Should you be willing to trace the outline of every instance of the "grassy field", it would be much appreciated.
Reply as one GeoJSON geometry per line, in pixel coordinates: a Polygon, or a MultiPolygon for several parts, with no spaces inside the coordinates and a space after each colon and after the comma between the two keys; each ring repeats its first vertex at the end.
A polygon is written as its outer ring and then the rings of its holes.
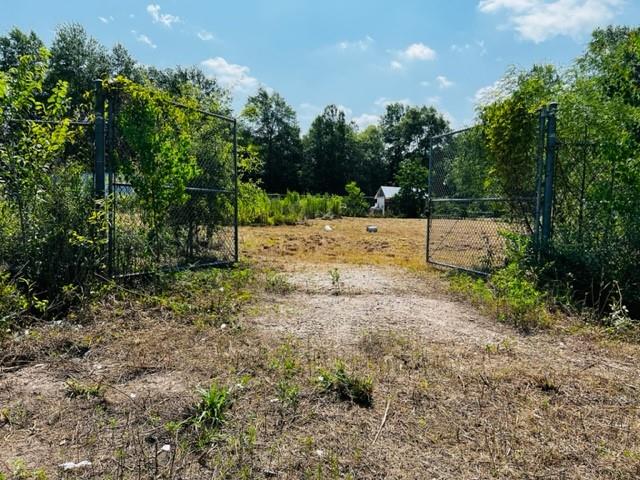
{"type": "Polygon", "coordinates": [[[551,329],[526,335],[483,314],[451,293],[445,277],[424,264],[424,221],[380,219],[378,234],[366,234],[367,219],[342,219],[295,226],[243,228],[241,232],[244,266],[233,270],[185,272],[152,286],[131,285],[108,288],[93,304],[68,316],[61,323],[36,325],[2,342],[0,358],[0,470],[6,478],[162,478],[457,479],[502,478],[631,479],[640,477],[640,382],[637,372],[639,345],[612,340],[596,330],[579,329],[569,320],[559,319],[551,329]],[[64,462],[75,462],[74,469],[62,470],[64,462]]]}

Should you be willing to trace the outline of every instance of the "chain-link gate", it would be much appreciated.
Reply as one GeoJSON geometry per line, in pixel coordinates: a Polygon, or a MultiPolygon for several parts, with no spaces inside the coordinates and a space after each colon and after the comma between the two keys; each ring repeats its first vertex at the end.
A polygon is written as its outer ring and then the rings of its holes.
{"type": "Polygon", "coordinates": [[[548,178],[543,171],[544,164],[553,165],[553,158],[544,161],[545,152],[556,151],[553,145],[549,150],[549,144],[555,141],[555,135],[550,133],[552,115],[545,108],[538,117],[532,116],[531,122],[532,136],[531,148],[525,152],[520,152],[520,160],[530,166],[528,176],[506,185],[498,180],[485,147],[485,140],[482,125],[452,132],[431,138],[429,161],[429,176],[427,218],[426,258],[429,263],[484,275],[505,264],[506,238],[508,232],[531,236],[537,245],[541,238],[548,238],[546,217],[550,219],[551,212],[545,213],[550,204],[544,201],[543,191],[547,188],[542,180],[548,178]]]}
{"type": "MultiPolygon", "coordinates": [[[[171,106],[188,112],[194,120],[189,123],[190,154],[195,157],[194,172],[183,189],[176,189],[169,180],[161,180],[136,187],[123,167],[124,161],[142,162],[140,147],[127,140],[121,131],[119,116],[131,98],[118,92],[110,92],[107,98],[109,114],[104,135],[106,139],[105,179],[101,180],[96,175],[96,184],[106,184],[109,204],[109,221],[107,265],[111,277],[123,277],[156,271],[213,266],[225,266],[238,261],[238,194],[237,171],[237,122],[233,118],[171,101],[171,106]]],[[[169,119],[159,118],[158,122],[169,122],[169,119]]],[[[169,124],[162,127],[184,128],[169,124]]]]}

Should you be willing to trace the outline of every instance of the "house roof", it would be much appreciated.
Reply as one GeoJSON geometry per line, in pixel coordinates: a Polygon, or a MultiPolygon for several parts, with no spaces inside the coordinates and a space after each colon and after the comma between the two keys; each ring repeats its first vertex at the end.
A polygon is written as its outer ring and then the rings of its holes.
{"type": "Polygon", "coordinates": [[[376,197],[381,197],[381,196],[387,199],[391,199],[392,198],[399,193],[400,189],[400,187],[390,186],[381,186],[376,194],[376,197]]]}

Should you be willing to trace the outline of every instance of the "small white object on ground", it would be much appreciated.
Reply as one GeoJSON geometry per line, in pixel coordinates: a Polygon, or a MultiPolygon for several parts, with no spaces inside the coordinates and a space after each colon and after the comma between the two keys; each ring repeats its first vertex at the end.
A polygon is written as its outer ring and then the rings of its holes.
{"type": "Polygon", "coordinates": [[[73,470],[80,469],[82,468],[91,466],[92,464],[89,460],[84,460],[77,463],[73,462],[66,462],[62,464],[58,465],[64,470],[73,470]]]}
{"type": "Polygon", "coordinates": [[[323,450],[319,449],[318,448],[315,452],[315,453],[318,457],[322,457],[324,454],[323,450]]]}
{"type": "Polygon", "coordinates": [[[378,227],[375,225],[368,225],[366,228],[367,232],[370,233],[375,233],[378,231],[378,227]]]}
{"type": "Polygon", "coordinates": [[[324,229],[326,232],[330,232],[334,229],[329,225],[325,225],[324,229]]]}
{"type": "Polygon", "coordinates": [[[171,448],[172,447],[168,444],[164,444],[160,449],[160,451],[169,452],[170,452],[171,448]]]}

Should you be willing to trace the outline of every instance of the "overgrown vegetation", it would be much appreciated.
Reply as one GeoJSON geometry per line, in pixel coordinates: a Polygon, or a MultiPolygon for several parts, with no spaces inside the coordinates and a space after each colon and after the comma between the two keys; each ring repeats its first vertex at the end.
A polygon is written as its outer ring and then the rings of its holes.
{"type": "Polygon", "coordinates": [[[640,201],[640,170],[638,160],[640,144],[637,134],[640,115],[640,82],[637,75],[637,65],[640,58],[640,29],[625,27],[610,27],[595,31],[585,53],[564,73],[552,65],[537,66],[526,72],[510,71],[502,81],[493,98],[479,109],[491,166],[491,179],[499,185],[501,191],[526,196],[533,190],[535,175],[535,112],[551,101],[558,102],[557,120],[559,144],[557,151],[553,237],[543,259],[546,265],[539,278],[542,286],[557,294],[571,292],[573,304],[596,311],[599,317],[606,319],[614,305],[613,298],[627,306],[630,316],[637,318],[640,313],[640,270],[636,267],[640,262],[640,201]]]}
{"type": "Polygon", "coordinates": [[[537,273],[528,264],[529,245],[527,239],[518,235],[505,233],[507,244],[507,265],[493,274],[488,279],[480,278],[474,278],[465,274],[455,274],[451,280],[451,287],[453,291],[467,295],[475,302],[483,306],[490,312],[495,315],[498,320],[509,323],[525,331],[549,327],[552,321],[552,317],[549,311],[548,295],[539,289],[537,273]]]}

